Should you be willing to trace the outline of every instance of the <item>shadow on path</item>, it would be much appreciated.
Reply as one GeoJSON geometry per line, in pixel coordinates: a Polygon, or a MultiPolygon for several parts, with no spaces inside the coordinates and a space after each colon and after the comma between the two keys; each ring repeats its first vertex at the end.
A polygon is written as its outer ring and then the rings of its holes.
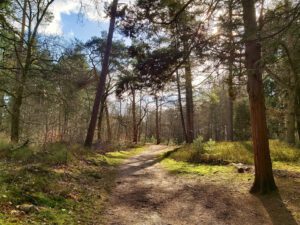
{"type": "Polygon", "coordinates": [[[286,207],[281,198],[280,193],[276,192],[276,193],[270,195],[262,196],[257,196],[257,197],[262,203],[264,207],[268,213],[272,221],[273,225],[298,225],[291,213],[286,207]]]}

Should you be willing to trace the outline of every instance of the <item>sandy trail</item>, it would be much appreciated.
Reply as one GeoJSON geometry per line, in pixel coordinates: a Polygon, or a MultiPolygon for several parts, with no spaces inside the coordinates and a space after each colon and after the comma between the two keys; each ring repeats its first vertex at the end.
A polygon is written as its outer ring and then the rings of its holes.
{"type": "Polygon", "coordinates": [[[158,155],[171,149],[165,146],[156,146],[152,145],[147,147],[147,150],[141,154],[126,161],[120,168],[120,172],[116,182],[118,182],[109,200],[104,216],[106,224],[115,225],[191,225],[196,224],[203,225],[221,225],[225,224],[232,225],[254,225],[273,224],[277,225],[282,224],[286,225],[290,224],[292,225],[297,224],[292,220],[272,217],[272,213],[267,210],[262,202],[256,197],[246,193],[236,191],[236,187],[229,188],[230,184],[222,185],[206,181],[202,178],[190,178],[171,175],[162,168],[159,163],[158,155]]]}

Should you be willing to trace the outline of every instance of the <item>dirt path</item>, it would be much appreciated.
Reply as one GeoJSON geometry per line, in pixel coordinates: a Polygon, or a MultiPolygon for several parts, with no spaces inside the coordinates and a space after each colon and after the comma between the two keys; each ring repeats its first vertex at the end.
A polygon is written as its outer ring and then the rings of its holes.
{"type": "MultiPolygon", "coordinates": [[[[276,218],[276,208],[274,210],[265,207],[264,203],[274,205],[274,202],[263,202],[256,197],[249,194],[237,191],[236,187],[230,188],[231,184],[221,185],[216,183],[208,182],[200,178],[189,178],[171,175],[160,166],[157,155],[171,149],[165,146],[149,146],[147,150],[140,155],[127,160],[120,168],[120,173],[117,181],[117,185],[109,201],[105,214],[105,224],[116,225],[182,225],[205,224],[220,225],[224,224],[233,225],[254,225],[273,224],[292,225],[297,224],[290,218],[276,218]]],[[[274,207],[279,207],[284,214],[284,208],[278,201],[274,207]]]]}

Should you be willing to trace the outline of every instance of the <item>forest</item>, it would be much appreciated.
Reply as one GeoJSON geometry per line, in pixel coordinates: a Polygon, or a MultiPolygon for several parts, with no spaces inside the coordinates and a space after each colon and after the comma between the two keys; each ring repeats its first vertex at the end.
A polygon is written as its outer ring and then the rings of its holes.
{"type": "Polygon", "coordinates": [[[71,225],[75,224],[94,225],[258,225],[300,225],[300,0],[50,0],[0,0],[0,225],[27,224],[71,225]]]}

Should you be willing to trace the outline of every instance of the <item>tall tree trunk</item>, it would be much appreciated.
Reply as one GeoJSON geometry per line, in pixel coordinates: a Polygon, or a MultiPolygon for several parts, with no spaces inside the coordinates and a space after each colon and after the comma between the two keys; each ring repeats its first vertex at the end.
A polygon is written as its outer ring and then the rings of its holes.
{"type": "Polygon", "coordinates": [[[187,139],[187,143],[192,143],[194,139],[194,123],[193,118],[194,114],[193,109],[193,99],[192,80],[192,75],[191,71],[190,62],[189,58],[188,58],[185,64],[185,79],[186,99],[186,127],[187,139]]]}
{"type": "MultiPolygon", "coordinates": [[[[118,129],[116,137],[118,141],[119,140],[120,141],[121,132],[121,128],[122,126],[120,122],[118,122],[118,129]]],[[[121,120],[122,116],[122,102],[120,99],[119,104],[119,117],[121,120]]]]}
{"type": "Polygon", "coordinates": [[[139,120],[140,122],[138,124],[138,141],[142,140],[141,139],[141,136],[143,127],[142,124],[143,126],[142,121],[142,91],[140,91],[140,95],[139,106],[139,120]]]}
{"type": "MultiPolygon", "coordinates": [[[[23,87],[19,87],[16,93],[16,96],[12,98],[12,102],[11,117],[11,141],[17,143],[19,140],[20,120],[21,110],[21,107],[23,99],[23,87]]],[[[22,84],[18,84],[18,86],[20,85],[22,84]]]]}
{"type": "Polygon", "coordinates": [[[229,141],[233,141],[234,140],[233,135],[234,131],[233,130],[233,104],[234,102],[232,98],[230,97],[229,96],[228,103],[228,113],[227,111],[228,116],[227,121],[228,119],[227,124],[226,135],[227,137],[225,138],[229,141]]]}
{"type": "Polygon", "coordinates": [[[3,111],[5,104],[4,97],[4,93],[2,92],[0,92],[0,131],[2,131],[3,127],[3,119],[4,109],[3,111]]]}
{"type": "Polygon", "coordinates": [[[110,143],[112,139],[111,128],[110,122],[109,113],[107,102],[105,104],[105,108],[104,106],[105,110],[106,123],[107,129],[107,142],[110,143]]]}
{"type": "Polygon", "coordinates": [[[231,0],[229,2],[229,11],[228,9],[229,17],[229,45],[230,51],[228,63],[228,73],[229,71],[228,80],[228,109],[227,116],[228,114],[227,123],[227,135],[226,139],[230,141],[233,141],[233,105],[234,99],[233,80],[233,74],[234,54],[234,46],[233,27],[232,15],[233,7],[233,1],[231,0]]]}
{"type": "Polygon", "coordinates": [[[133,97],[132,104],[132,125],[133,131],[132,129],[133,135],[133,143],[137,143],[138,133],[136,118],[136,99],[135,90],[136,89],[132,88],[132,99],[133,97]]]}
{"type": "Polygon", "coordinates": [[[186,129],[185,123],[183,110],[182,103],[181,91],[180,84],[180,77],[177,69],[176,71],[176,79],[178,95],[178,100],[180,115],[182,128],[185,141],[188,142],[188,139],[186,129]]]}
{"type": "Polygon", "coordinates": [[[261,55],[261,47],[257,35],[258,31],[255,12],[255,0],[242,0],[245,35],[245,56],[248,79],[248,90],[250,105],[250,110],[252,134],[254,152],[255,172],[255,178],[254,183],[251,189],[251,193],[267,193],[277,189],[274,179],[272,169],[272,164],[270,156],[268,137],[268,133],[266,121],[265,104],[262,79],[262,74],[260,65],[261,55]]]}
{"type": "Polygon", "coordinates": [[[25,78],[24,69],[22,66],[23,55],[24,39],[26,24],[26,20],[27,0],[24,0],[23,7],[21,28],[20,41],[17,52],[16,51],[17,59],[17,63],[16,80],[15,94],[12,98],[11,120],[11,132],[10,137],[12,142],[18,142],[19,140],[20,121],[21,109],[23,98],[24,87],[26,79],[25,78]]]}
{"type": "Polygon", "coordinates": [[[146,116],[145,126],[145,130],[144,143],[148,142],[147,141],[148,135],[148,112],[146,116]]]}
{"type": "Polygon", "coordinates": [[[105,103],[104,102],[104,98],[102,98],[100,106],[100,110],[98,118],[97,129],[97,138],[100,143],[102,140],[101,131],[103,118],[104,112],[105,103]]]}
{"type": "Polygon", "coordinates": [[[159,118],[159,110],[158,97],[156,94],[155,97],[156,109],[155,113],[156,129],[156,144],[160,144],[161,140],[160,139],[160,133],[159,118]]]}
{"type": "Polygon", "coordinates": [[[106,80],[109,68],[109,61],[112,44],[113,34],[114,33],[116,14],[117,10],[118,0],[114,0],[112,4],[111,11],[110,15],[111,15],[110,21],[109,30],[107,38],[107,42],[102,65],[102,70],[100,75],[100,79],[98,85],[95,98],[90,121],[84,145],[87,147],[91,147],[93,140],[97,119],[99,108],[100,102],[105,90],[105,88],[106,80]]]}
{"type": "Polygon", "coordinates": [[[296,110],[296,119],[297,127],[298,139],[300,142],[300,85],[297,86],[296,102],[295,106],[296,110]]]}
{"type": "Polygon", "coordinates": [[[296,131],[295,122],[295,92],[292,88],[291,90],[288,90],[288,97],[287,112],[286,117],[287,115],[287,126],[286,137],[286,141],[291,144],[295,144],[295,129],[296,131]]]}

